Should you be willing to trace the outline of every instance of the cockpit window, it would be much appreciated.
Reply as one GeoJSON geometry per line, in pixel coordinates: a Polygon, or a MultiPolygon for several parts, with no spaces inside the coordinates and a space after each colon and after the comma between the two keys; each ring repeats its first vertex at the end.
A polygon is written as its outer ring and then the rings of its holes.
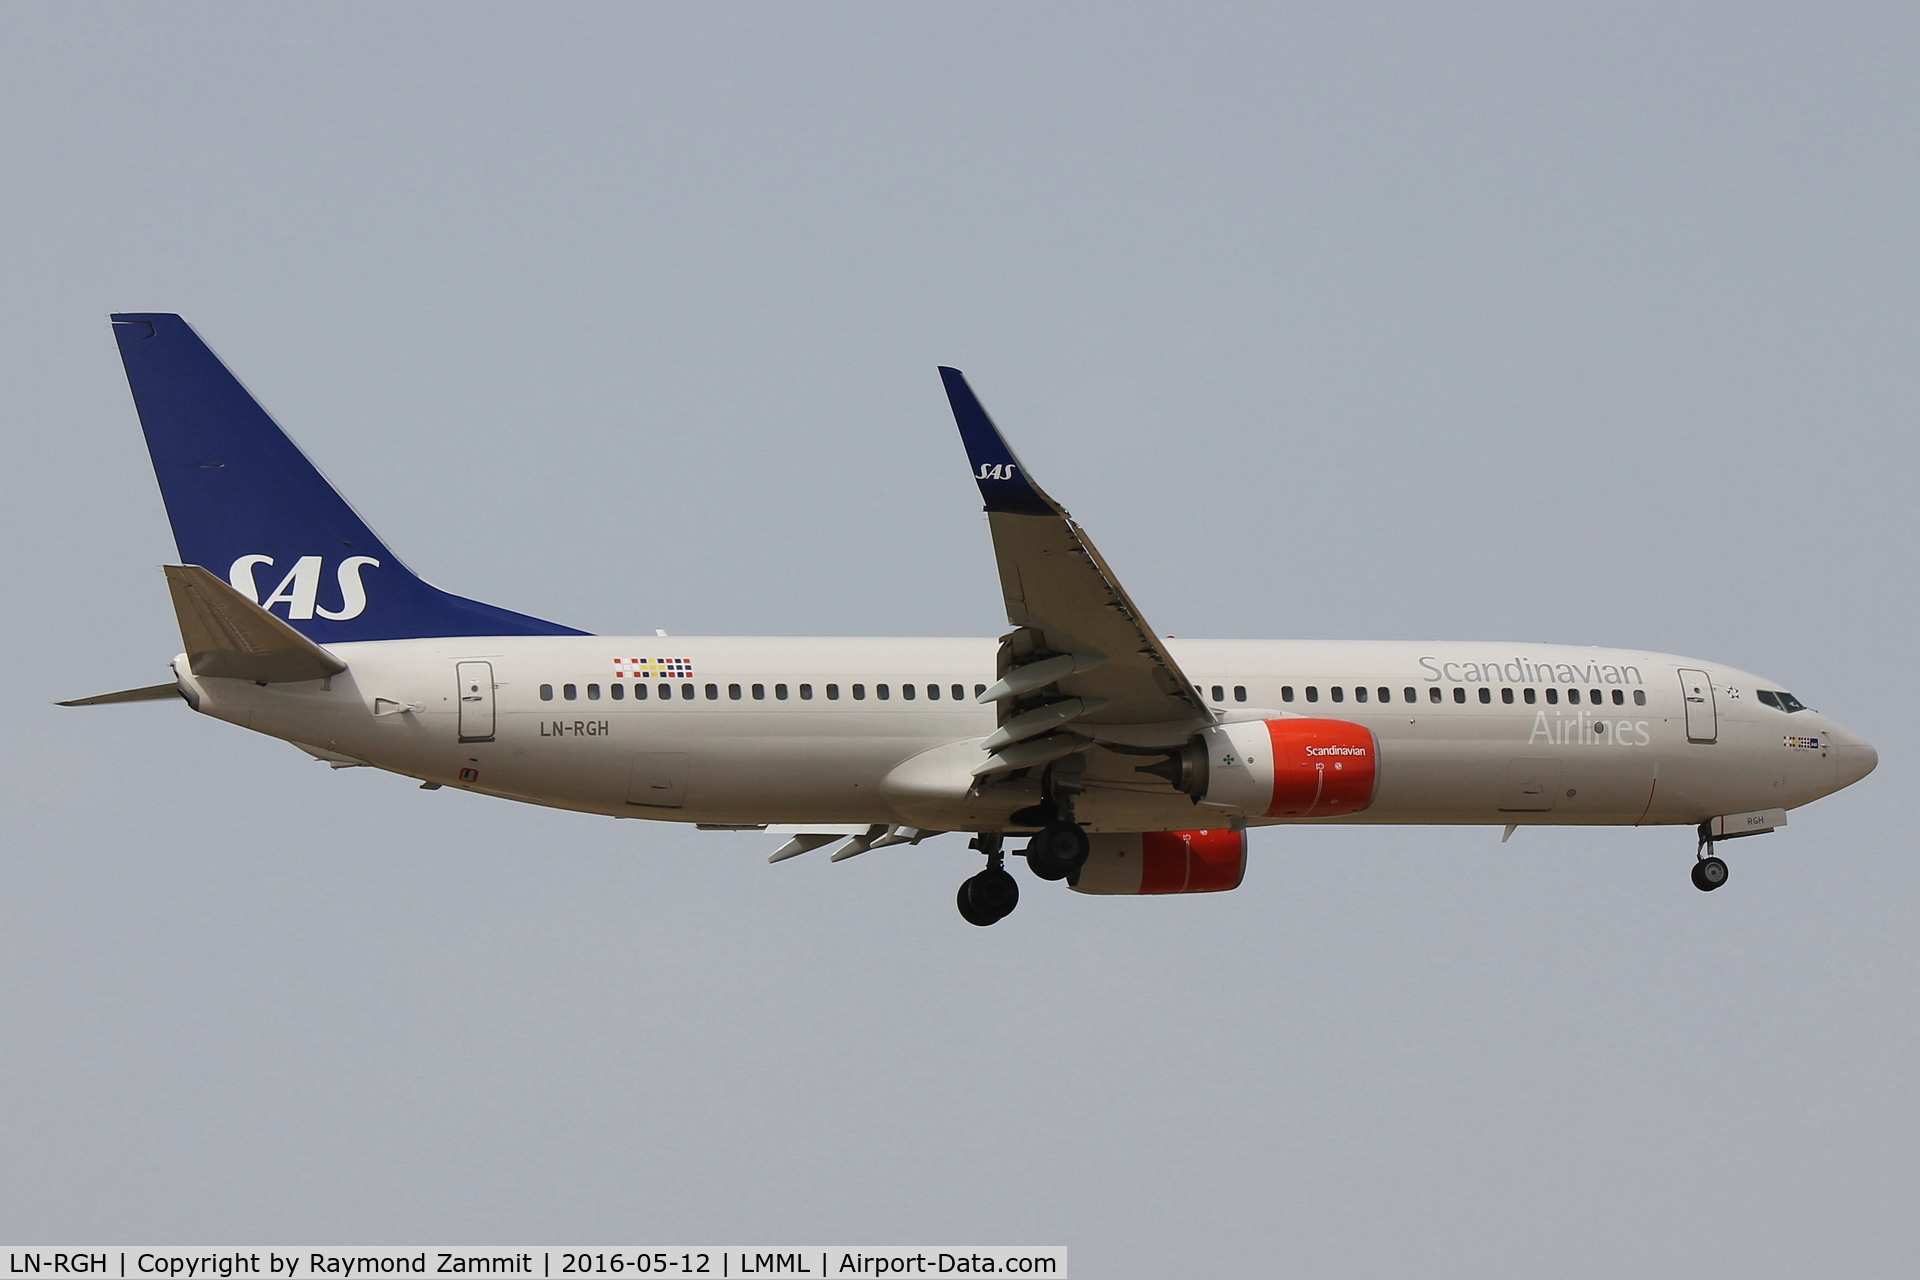
{"type": "Polygon", "coordinates": [[[1784,691],[1764,690],[1756,690],[1756,697],[1764,704],[1790,713],[1806,710],[1805,705],[1792,694],[1784,691]]]}

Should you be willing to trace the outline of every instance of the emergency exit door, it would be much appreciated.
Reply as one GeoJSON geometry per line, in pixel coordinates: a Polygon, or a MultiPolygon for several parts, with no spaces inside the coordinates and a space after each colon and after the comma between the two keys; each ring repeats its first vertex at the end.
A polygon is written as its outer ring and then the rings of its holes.
{"type": "Polygon", "coordinates": [[[459,742],[493,741],[495,734],[494,686],[490,662],[480,661],[457,662],[459,742]]]}
{"type": "Polygon", "coordinates": [[[1717,741],[1717,710],[1713,687],[1708,672],[1691,669],[1680,669],[1678,673],[1683,691],[1687,737],[1690,742],[1711,743],[1717,741]]]}

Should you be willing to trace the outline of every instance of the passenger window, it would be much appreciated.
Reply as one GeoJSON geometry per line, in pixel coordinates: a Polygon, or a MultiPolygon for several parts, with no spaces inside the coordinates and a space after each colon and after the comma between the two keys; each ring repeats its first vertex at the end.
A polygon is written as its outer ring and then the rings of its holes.
{"type": "Polygon", "coordinates": [[[1591,704],[1597,706],[1602,705],[1604,700],[1602,690],[1589,690],[1589,700],[1591,704]]]}
{"type": "Polygon", "coordinates": [[[578,687],[574,684],[569,683],[562,686],[562,695],[565,700],[576,700],[578,697],[578,687]]]}
{"type": "Polygon", "coordinates": [[[728,684],[728,697],[732,700],[739,700],[743,697],[741,684],[733,683],[728,684]]]}
{"type": "Polygon", "coordinates": [[[1403,694],[1405,703],[1417,703],[1417,692],[1416,688],[1410,686],[1404,688],[1403,694]]]}
{"type": "Polygon", "coordinates": [[[539,696],[542,701],[552,701],[554,698],[554,687],[549,683],[539,685],[539,696]]]}
{"type": "Polygon", "coordinates": [[[1305,700],[1310,703],[1317,703],[1319,700],[1319,691],[1317,687],[1313,686],[1308,686],[1305,690],[1305,700]]]}
{"type": "Polygon", "coordinates": [[[1624,705],[1625,698],[1623,690],[1617,688],[1612,690],[1611,695],[1613,704],[1617,706],[1624,705]]]}
{"type": "Polygon", "coordinates": [[[1554,688],[1549,688],[1545,690],[1546,702],[1550,705],[1557,705],[1559,700],[1558,690],[1554,688]]]}
{"type": "Polygon", "coordinates": [[[1355,702],[1364,703],[1368,701],[1368,689],[1364,686],[1357,686],[1354,691],[1355,702]]]}
{"type": "Polygon", "coordinates": [[[1293,686],[1283,686],[1281,690],[1281,701],[1291,703],[1294,699],[1295,691],[1293,686]]]}
{"type": "Polygon", "coordinates": [[[840,687],[836,684],[830,683],[825,686],[825,691],[827,699],[832,700],[838,700],[840,696],[840,687]]]}
{"type": "Polygon", "coordinates": [[[609,687],[609,695],[614,700],[623,700],[625,696],[625,687],[620,684],[615,684],[609,687]]]}
{"type": "MultiPolygon", "coordinates": [[[[901,691],[903,699],[908,700],[912,700],[916,698],[917,694],[916,686],[910,683],[902,684],[901,691]]],[[[887,695],[882,693],[883,697],[887,695]]]]}
{"type": "Polygon", "coordinates": [[[926,695],[929,700],[938,700],[941,695],[941,687],[937,684],[928,684],[926,687],[926,695]]]}
{"type": "Polygon", "coordinates": [[[1485,686],[1478,689],[1478,699],[1483,704],[1490,704],[1491,700],[1491,690],[1485,686]]]}
{"type": "Polygon", "coordinates": [[[751,693],[754,700],[765,700],[766,693],[764,684],[757,683],[752,685],[751,689],[751,693]]]}
{"type": "Polygon", "coordinates": [[[1438,686],[1431,686],[1429,689],[1429,702],[1437,704],[1443,701],[1442,692],[1438,686]]]}
{"type": "Polygon", "coordinates": [[[1212,686],[1212,700],[1216,703],[1220,703],[1225,701],[1224,694],[1224,690],[1222,686],[1212,686]]]}
{"type": "MultiPolygon", "coordinates": [[[[695,686],[690,682],[681,686],[681,698],[684,700],[694,700],[696,696],[695,686]]],[[[708,686],[711,691],[714,686],[708,686]]],[[[669,693],[662,696],[671,696],[669,693]]],[[[709,696],[713,696],[710,692],[709,696]]]]}
{"type": "Polygon", "coordinates": [[[1510,688],[1503,688],[1501,691],[1501,699],[1504,704],[1511,704],[1515,702],[1514,691],[1510,688]]]}
{"type": "Polygon", "coordinates": [[[601,696],[601,687],[596,683],[591,683],[587,685],[587,695],[590,700],[598,700],[601,696]]]}
{"type": "Polygon", "coordinates": [[[1233,691],[1235,702],[1246,703],[1248,696],[1246,686],[1235,686],[1233,691]]]}
{"type": "Polygon", "coordinates": [[[964,685],[957,683],[951,686],[950,692],[952,700],[956,701],[963,701],[965,698],[965,689],[964,685]]]}
{"type": "Polygon", "coordinates": [[[1378,700],[1382,703],[1386,703],[1390,702],[1392,697],[1390,688],[1386,687],[1381,687],[1377,689],[1378,700]]]}
{"type": "Polygon", "coordinates": [[[784,683],[777,683],[774,687],[774,692],[776,700],[788,700],[789,696],[789,686],[784,683]]]}
{"type": "Polygon", "coordinates": [[[1568,689],[1566,692],[1566,699],[1569,705],[1578,705],[1581,700],[1579,689],[1568,689]]]}
{"type": "Polygon", "coordinates": [[[803,683],[798,686],[799,697],[803,700],[811,700],[813,697],[813,686],[809,683],[803,683]]]}
{"type": "Polygon", "coordinates": [[[864,684],[858,683],[851,686],[851,693],[854,700],[864,700],[866,696],[866,689],[864,684]]]}
{"type": "Polygon", "coordinates": [[[1523,690],[1523,699],[1525,703],[1531,705],[1536,703],[1537,695],[1536,690],[1532,688],[1527,688],[1523,690]]]}
{"type": "Polygon", "coordinates": [[[1644,690],[1636,689],[1633,693],[1633,701],[1636,706],[1642,706],[1646,705],[1646,695],[1644,690]]]}
{"type": "Polygon", "coordinates": [[[649,697],[648,686],[644,684],[638,684],[633,687],[633,696],[635,700],[645,700],[649,697]]]}
{"type": "Polygon", "coordinates": [[[879,700],[889,700],[891,693],[889,684],[882,683],[876,686],[876,695],[879,700]]]}
{"type": "Polygon", "coordinates": [[[977,698],[984,693],[987,687],[984,683],[976,683],[974,686],[974,696],[977,698]]]}
{"type": "Polygon", "coordinates": [[[718,700],[719,696],[719,688],[717,684],[711,683],[705,684],[705,695],[708,700],[718,700]]]}
{"type": "Polygon", "coordinates": [[[1456,686],[1453,690],[1453,699],[1456,704],[1464,704],[1466,701],[1466,689],[1456,686]]]}
{"type": "Polygon", "coordinates": [[[1343,687],[1335,686],[1330,688],[1330,697],[1332,702],[1339,703],[1344,700],[1345,692],[1343,687]]]}

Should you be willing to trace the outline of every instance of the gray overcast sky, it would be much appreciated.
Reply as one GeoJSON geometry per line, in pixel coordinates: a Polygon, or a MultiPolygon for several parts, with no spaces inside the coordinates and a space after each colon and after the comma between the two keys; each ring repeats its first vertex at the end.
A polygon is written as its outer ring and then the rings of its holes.
{"type": "Polygon", "coordinates": [[[0,9],[1,413],[12,699],[0,748],[9,835],[0,867],[0,1236],[7,1242],[1065,1242],[1078,1275],[1913,1275],[1920,1255],[1912,761],[1920,21],[1910,5],[1651,4],[404,6],[9,5],[0,9]],[[1662,648],[1761,671],[1877,742],[1880,772],[1731,853],[1732,884],[1708,898],[1687,884],[1690,832],[1379,829],[1263,831],[1242,891],[1191,899],[1091,900],[1030,882],[1020,912],[989,931],[959,921],[952,891],[976,863],[957,837],[837,864],[762,862],[772,840],[543,812],[346,770],[166,705],[63,711],[52,700],[159,680],[178,642],[158,566],[175,555],[105,319],[140,308],[183,312],[403,556],[445,587],[601,632],[993,634],[1002,620],[988,542],[933,366],[963,366],[1030,466],[1082,518],[1159,630],[1184,635],[1517,638],[1662,648]]]}

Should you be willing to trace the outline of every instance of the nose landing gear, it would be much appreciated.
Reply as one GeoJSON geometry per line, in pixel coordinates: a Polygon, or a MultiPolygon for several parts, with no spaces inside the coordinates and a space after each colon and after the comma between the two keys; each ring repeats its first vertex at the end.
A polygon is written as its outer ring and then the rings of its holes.
{"type": "Polygon", "coordinates": [[[986,854],[988,859],[987,868],[964,881],[958,889],[957,904],[960,914],[968,923],[983,927],[992,925],[1012,913],[1019,901],[1019,885],[1005,869],[1001,835],[994,834],[977,836],[969,846],[986,854]]]}
{"type": "Polygon", "coordinates": [[[1720,887],[1726,882],[1729,873],[1726,863],[1712,852],[1718,839],[1712,832],[1712,822],[1702,822],[1697,830],[1699,839],[1696,852],[1696,862],[1691,872],[1691,878],[1695,887],[1704,892],[1710,892],[1720,887]]]}

